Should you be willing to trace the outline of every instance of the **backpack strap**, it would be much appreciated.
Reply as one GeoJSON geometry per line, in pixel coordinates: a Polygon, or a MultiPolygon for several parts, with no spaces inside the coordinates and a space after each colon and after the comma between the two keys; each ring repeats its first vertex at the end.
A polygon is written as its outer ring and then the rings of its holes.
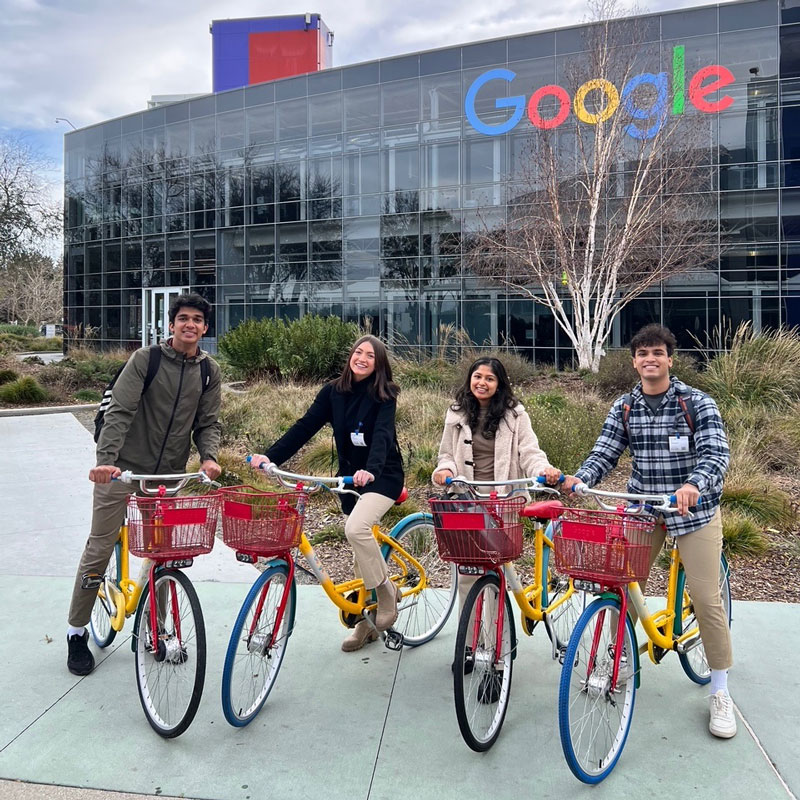
{"type": "Polygon", "coordinates": [[[159,369],[160,365],[162,352],[159,344],[149,346],[149,353],[148,369],[143,383],[142,394],[144,394],[152,383],[159,369]]]}
{"type": "Polygon", "coordinates": [[[692,434],[694,434],[696,427],[696,413],[693,402],[691,387],[687,387],[688,391],[678,395],[678,402],[683,412],[685,420],[692,434]]]}
{"type": "Polygon", "coordinates": [[[210,383],[210,364],[207,356],[200,361],[200,368],[202,391],[201,393],[205,393],[210,383]]]}
{"type": "Polygon", "coordinates": [[[623,396],[622,417],[622,424],[628,439],[630,439],[628,420],[630,415],[633,402],[632,394],[627,393],[623,396]]]}

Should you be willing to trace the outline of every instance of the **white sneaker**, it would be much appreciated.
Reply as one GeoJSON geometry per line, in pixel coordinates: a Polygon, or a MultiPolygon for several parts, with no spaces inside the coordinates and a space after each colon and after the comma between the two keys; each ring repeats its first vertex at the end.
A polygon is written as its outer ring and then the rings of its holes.
{"type": "Polygon", "coordinates": [[[732,699],[725,691],[719,690],[715,694],[710,696],[710,713],[709,730],[712,735],[721,738],[731,738],[736,735],[737,727],[732,699]]]}

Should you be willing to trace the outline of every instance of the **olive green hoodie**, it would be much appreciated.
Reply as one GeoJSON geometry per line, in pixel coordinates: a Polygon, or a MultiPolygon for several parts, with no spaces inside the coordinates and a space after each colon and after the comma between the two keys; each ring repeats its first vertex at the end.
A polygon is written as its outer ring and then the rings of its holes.
{"type": "Polygon", "coordinates": [[[171,339],[161,343],[161,359],[159,369],[146,393],[142,391],[150,357],[149,348],[138,349],[130,358],[115,383],[97,446],[97,465],[111,465],[145,474],[168,474],[184,472],[193,438],[202,460],[217,458],[220,439],[220,425],[218,420],[221,398],[221,380],[219,366],[210,358],[209,385],[202,393],[200,361],[210,357],[200,349],[195,357],[187,357],[171,348],[171,339]]]}

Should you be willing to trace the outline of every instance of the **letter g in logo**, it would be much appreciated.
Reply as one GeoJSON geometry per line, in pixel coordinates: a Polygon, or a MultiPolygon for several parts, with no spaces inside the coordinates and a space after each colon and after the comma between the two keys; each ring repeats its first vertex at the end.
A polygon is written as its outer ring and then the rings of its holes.
{"type": "Polygon", "coordinates": [[[474,129],[480,133],[491,136],[504,134],[513,129],[520,121],[524,112],[525,100],[523,96],[502,97],[495,100],[495,108],[513,108],[514,112],[508,120],[497,124],[487,124],[481,121],[477,115],[475,108],[475,100],[480,89],[488,82],[494,80],[504,80],[510,83],[517,74],[508,69],[498,68],[487,71],[479,76],[471,85],[465,97],[465,111],[467,119],[474,129]]]}

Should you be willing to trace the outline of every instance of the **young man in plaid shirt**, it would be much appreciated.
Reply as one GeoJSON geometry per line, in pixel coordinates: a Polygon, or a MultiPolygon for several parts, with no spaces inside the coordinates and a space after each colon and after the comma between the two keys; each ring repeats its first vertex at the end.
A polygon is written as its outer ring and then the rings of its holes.
{"type": "Polygon", "coordinates": [[[676,494],[678,514],[668,514],[656,525],[651,556],[651,567],[662,546],[667,530],[676,536],[711,673],[710,732],[717,737],[730,738],[736,734],[736,719],[727,686],[727,673],[732,664],[730,631],[719,588],[719,567],[722,544],[722,526],[719,506],[724,476],[729,462],[729,450],[723,423],[714,399],[696,389],[691,389],[669,374],[676,341],[669,329],[654,323],[641,329],[630,342],[633,365],[641,380],[629,395],[623,395],[614,403],[591,453],[574,476],[566,476],[564,490],[569,491],[580,482],[592,488],[615,466],[627,446],[633,458],[632,473],[627,487],[630,493],[676,494]],[[690,515],[689,511],[702,495],[702,504],[690,515]],[[690,395],[694,420],[685,401],[690,395]]]}

